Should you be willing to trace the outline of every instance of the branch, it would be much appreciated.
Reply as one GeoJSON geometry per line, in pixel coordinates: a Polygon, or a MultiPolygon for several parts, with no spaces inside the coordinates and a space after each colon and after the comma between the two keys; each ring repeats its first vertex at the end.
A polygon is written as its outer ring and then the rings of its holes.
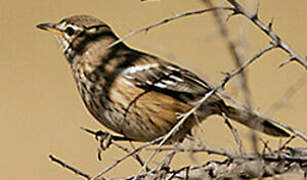
{"type": "MultiPolygon", "coordinates": [[[[274,151],[272,150],[267,153],[264,152],[260,154],[247,153],[243,155],[236,152],[232,152],[222,149],[216,149],[208,146],[199,141],[199,148],[194,148],[182,145],[174,147],[152,148],[147,150],[162,151],[167,151],[186,152],[199,153],[203,152],[227,157],[227,159],[223,161],[210,161],[198,166],[190,166],[183,167],[177,170],[169,171],[168,173],[169,177],[181,179],[186,176],[185,170],[189,169],[189,177],[193,179],[247,179],[267,177],[274,177],[275,175],[301,171],[306,174],[307,160],[307,148],[297,148],[285,147],[295,136],[291,136],[281,147],[274,151]]],[[[195,141],[195,137],[189,137],[189,140],[195,141]]],[[[267,143],[265,145],[270,149],[267,143]]]]}
{"type": "MultiPolygon", "coordinates": [[[[123,146],[118,143],[114,142],[111,143],[120,149],[126,152],[126,153],[130,153],[132,151],[129,151],[129,149],[123,146]]],[[[144,166],[144,163],[141,157],[136,153],[133,155],[132,155],[135,159],[140,165],[140,166],[144,166]]],[[[147,171],[151,170],[147,167],[145,167],[147,171]]],[[[134,145],[133,147],[134,149],[132,150],[135,150],[134,145]]]]}
{"type": "Polygon", "coordinates": [[[306,85],[307,81],[307,76],[306,74],[302,74],[304,75],[302,76],[295,81],[286,91],[282,97],[281,97],[279,101],[274,102],[268,109],[266,113],[264,114],[271,114],[279,110],[285,106],[294,95],[300,89],[304,86],[306,85]]]}
{"type": "Polygon", "coordinates": [[[49,155],[50,160],[62,166],[62,167],[67,169],[78,175],[79,175],[89,180],[92,178],[87,174],[73,167],[58,159],[52,155],[49,155]]]}
{"type": "MultiPolygon", "coordinates": [[[[129,157],[132,156],[138,152],[151,145],[158,143],[162,140],[163,137],[159,137],[161,138],[158,138],[150,142],[148,142],[141,146],[135,149],[129,153],[115,161],[114,163],[104,169],[94,177],[90,180],[98,180],[99,176],[100,178],[101,176],[115,167],[120,163],[129,157]]],[[[144,168],[146,169],[147,165],[148,164],[144,164],[144,168]]]]}
{"type": "Polygon", "coordinates": [[[234,70],[230,73],[228,73],[226,77],[224,79],[220,84],[218,87],[224,88],[226,84],[230,79],[239,74],[249,65],[254,62],[254,61],[260,57],[265,53],[275,48],[277,46],[273,44],[270,44],[270,45],[266,47],[257,53],[252,57],[242,64],[241,66],[234,70]]]}
{"type": "Polygon", "coordinates": [[[271,22],[267,27],[258,17],[258,10],[253,14],[251,14],[246,10],[235,0],[227,0],[235,9],[235,14],[240,14],[244,16],[254,23],[257,27],[272,39],[273,41],[277,46],[288,54],[289,54],[290,58],[289,62],[292,61],[296,61],[300,64],[307,70],[307,60],[304,58],[303,58],[298,54],[287,44],[282,40],[280,36],[273,32],[271,28],[271,22]]]}
{"type": "MultiPolygon", "coordinates": [[[[81,127],[81,129],[90,134],[95,136],[95,139],[99,142],[98,155],[98,160],[101,160],[101,153],[112,145],[113,145],[122,150],[126,152],[126,153],[130,153],[129,149],[117,143],[117,141],[129,141],[131,142],[131,140],[125,137],[117,136],[112,135],[106,132],[100,131],[96,131],[96,132],[87,128],[81,127]]],[[[138,154],[133,154],[135,155],[132,155],[141,166],[145,165],[144,164],[141,158],[138,154]]],[[[132,143],[130,143],[133,148],[135,148],[134,147],[132,143]]]]}
{"type": "Polygon", "coordinates": [[[230,129],[235,140],[235,142],[239,148],[240,154],[246,154],[246,151],[242,144],[242,142],[237,132],[237,131],[232,125],[224,113],[222,115],[224,119],[226,124],[229,128],[230,129]]]}
{"type": "MultiPolygon", "coordinates": [[[[242,64],[244,60],[244,57],[242,53],[238,50],[239,48],[238,44],[229,34],[229,32],[225,23],[223,20],[222,13],[221,11],[213,11],[213,15],[218,25],[221,34],[226,41],[228,48],[233,58],[234,64],[235,62],[236,67],[240,67],[242,64]]],[[[252,105],[252,102],[250,96],[250,91],[248,85],[248,79],[245,71],[240,74],[241,81],[240,85],[242,89],[244,94],[244,98],[247,105],[248,109],[251,109],[252,105]]],[[[213,8],[214,6],[211,0],[204,0],[202,1],[210,7],[208,8],[213,8]]]]}
{"type": "MultiPolygon", "coordinates": [[[[222,149],[218,149],[210,147],[204,144],[201,144],[200,147],[196,148],[180,145],[182,146],[171,147],[151,148],[147,148],[147,150],[160,152],[167,151],[185,152],[202,153],[206,152],[205,153],[217,155],[227,157],[231,159],[255,160],[259,159],[259,154],[254,154],[250,153],[242,155],[236,152],[232,152],[228,150],[222,149]]],[[[279,161],[286,160],[296,162],[306,162],[307,164],[307,149],[305,148],[301,148],[283,147],[285,148],[281,150],[279,149],[277,150],[272,153],[266,153],[260,154],[261,158],[268,161],[279,161]]],[[[293,136],[291,136],[289,141],[293,139],[293,136]]]]}
{"type": "Polygon", "coordinates": [[[108,46],[108,48],[110,48],[127,39],[137,34],[142,32],[146,32],[153,28],[157,27],[161,25],[166,24],[170,22],[184,17],[196,15],[202,14],[208,12],[220,10],[228,10],[233,11],[236,9],[229,7],[214,7],[212,8],[195,11],[187,12],[182,14],[178,14],[172,17],[164,19],[158,22],[142,28],[132,31],[108,46]]]}

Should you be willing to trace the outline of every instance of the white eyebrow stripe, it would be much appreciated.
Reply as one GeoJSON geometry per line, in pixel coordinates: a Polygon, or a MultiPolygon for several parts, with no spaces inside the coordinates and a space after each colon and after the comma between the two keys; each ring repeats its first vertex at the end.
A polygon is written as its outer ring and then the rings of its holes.
{"type": "Polygon", "coordinates": [[[83,29],[75,25],[68,24],[65,28],[65,29],[69,27],[73,28],[75,30],[83,30],[83,29]]]}

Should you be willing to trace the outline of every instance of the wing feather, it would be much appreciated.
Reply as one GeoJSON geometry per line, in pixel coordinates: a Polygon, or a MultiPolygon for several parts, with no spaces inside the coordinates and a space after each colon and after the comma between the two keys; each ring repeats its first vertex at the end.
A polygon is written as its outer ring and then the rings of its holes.
{"type": "Polygon", "coordinates": [[[194,102],[198,100],[205,94],[212,89],[205,81],[201,80],[198,76],[191,72],[187,70],[181,68],[173,64],[164,61],[154,56],[142,55],[135,63],[131,65],[124,70],[122,74],[125,79],[133,83],[138,87],[143,89],[147,91],[155,91],[169,95],[179,100],[189,104],[194,102]]]}

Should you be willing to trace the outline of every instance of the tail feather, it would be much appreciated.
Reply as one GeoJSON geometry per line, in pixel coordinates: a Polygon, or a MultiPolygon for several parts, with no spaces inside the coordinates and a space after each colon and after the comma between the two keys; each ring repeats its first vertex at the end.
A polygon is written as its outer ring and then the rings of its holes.
{"type": "Polygon", "coordinates": [[[252,112],[246,110],[233,107],[229,106],[225,107],[227,108],[223,108],[223,112],[225,113],[227,117],[240,123],[250,128],[267,134],[272,136],[283,137],[289,137],[290,135],[287,131],[280,127],[276,124],[271,121],[270,119],[259,116],[256,114],[252,112]]]}

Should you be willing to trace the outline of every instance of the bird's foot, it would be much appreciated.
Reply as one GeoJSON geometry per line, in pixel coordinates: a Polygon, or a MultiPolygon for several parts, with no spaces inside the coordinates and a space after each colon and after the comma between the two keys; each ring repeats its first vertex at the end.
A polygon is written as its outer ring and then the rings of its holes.
{"type": "Polygon", "coordinates": [[[96,131],[91,130],[86,128],[81,127],[81,129],[95,136],[95,139],[99,142],[98,153],[98,160],[100,160],[102,159],[101,156],[102,151],[104,151],[110,147],[112,143],[112,141],[126,141],[131,139],[129,139],[124,137],[111,135],[110,133],[103,131],[100,130],[96,131]]]}

